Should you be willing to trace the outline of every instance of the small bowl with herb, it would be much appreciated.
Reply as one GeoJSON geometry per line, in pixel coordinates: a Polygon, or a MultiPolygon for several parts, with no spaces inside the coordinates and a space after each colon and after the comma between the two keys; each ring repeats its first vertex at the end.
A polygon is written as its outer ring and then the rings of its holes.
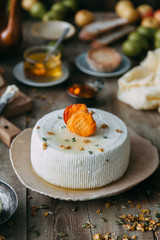
{"type": "Polygon", "coordinates": [[[103,87],[104,83],[102,79],[98,79],[93,83],[87,83],[83,84],[75,83],[71,85],[67,88],[67,92],[70,97],[71,98],[73,102],[77,103],[80,102],[85,104],[89,106],[90,105],[92,105],[95,101],[99,92],[103,87]]]}

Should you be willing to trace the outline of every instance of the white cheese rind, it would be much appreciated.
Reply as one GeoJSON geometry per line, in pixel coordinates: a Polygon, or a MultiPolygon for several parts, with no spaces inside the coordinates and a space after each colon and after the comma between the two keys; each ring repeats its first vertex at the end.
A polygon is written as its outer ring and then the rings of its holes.
{"type": "Polygon", "coordinates": [[[128,166],[129,161],[130,145],[129,137],[127,129],[124,123],[117,117],[110,113],[96,109],[88,109],[94,111],[93,116],[97,125],[96,133],[92,136],[86,138],[77,135],[68,131],[63,120],[58,118],[63,116],[64,109],[58,110],[48,114],[38,121],[33,130],[31,141],[31,162],[34,170],[39,177],[48,182],[55,185],[67,188],[76,189],[88,189],[101,187],[118,179],[124,174],[128,166]],[[43,151],[43,145],[44,141],[43,138],[47,138],[47,149],[43,151]],[[60,145],[70,145],[72,149],[60,149],[60,145]],[[109,126],[107,129],[102,129],[100,126],[105,123],[109,126]],[[84,143],[83,139],[89,139],[90,143],[84,143]],[[78,147],[84,147],[84,151],[80,151],[78,147]],[[105,152],[100,152],[98,148],[103,148],[105,152]],[[55,135],[48,135],[47,132],[53,132],[55,135]],[[116,132],[116,129],[120,129],[122,133],[116,132]],[[77,140],[72,142],[72,138],[77,140]],[[103,137],[107,135],[107,139],[103,137]],[[89,153],[90,150],[92,154],[89,153]]]}

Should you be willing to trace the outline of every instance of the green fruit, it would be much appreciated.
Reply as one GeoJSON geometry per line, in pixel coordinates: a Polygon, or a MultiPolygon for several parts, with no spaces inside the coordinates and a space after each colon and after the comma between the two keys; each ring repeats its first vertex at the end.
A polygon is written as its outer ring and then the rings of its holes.
{"type": "Polygon", "coordinates": [[[63,14],[59,12],[49,11],[43,16],[42,20],[44,21],[53,20],[62,20],[64,16],[63,14]]]}
{"type": "Polygon", "coordinates": [[[160,48],[160,39],[155,39],[154,44],[155,49],[156,48],[160,48]]]}
{"type": "Polygon", "coordinates": [[[40,2],[35,2],[30,9],[30,11],[29,11],[32,16],[38,18],[42,18],[46,12],[45,6],[40,2]]]}
{"type": "Polygon", "coordinates": [[[128,40],[135,41],[139,42],[139,43],[142,47],[144,50],[148,50],[149,48],[149,44],[146,38],[137,31],[133,31],[135,32],[130,33],[128,39],[128,40]]]}
{"type": "Polygon", "coordinates": [[[140,45],[138,41],[128,40],[124,42],[122,46],[123,52],[129,57],[137,57],[141,55],[143,51],[143,49],[141,43],[140,45]]]}
{"type": "Polygon", "coordinates": [[[158,30],[157,30],[155,34],[155,38],[156,40],[160,40],[160,29],[158,30]]]}
{"type": "Polygon", "coordinates": [[[130,33],[128,37],[129,40],[134,40],[132,41],[136,40],[134,41],[140,41],[144,39],[144,37],[137,31],[133,31],[135,32],[130,33]]]}
{"type": "Polygon", "coordinates": [[[64,13],[65,14],[66,13],[66,9],[63,3],[64,2],[56,2],[58,3],[54,3],[51,7],[51,11],[64,13]]]}
{"type": "Polygon", "coordinates": [[[143,36],[149,40],[153,40],[156,30],[155,28],[150,28],[142,26],[139,26],[137,29],[138,33],[139,33],[143,36]]]}
{"type": "Polygon", "coordinates": [[[65,7],[66,9],[67,7],[67,10],[71,11],[69,12],[74,12],[78,9],[77,2],[76,0],[63,0],[63,4],[65,7]]]}
{"type": "MultiPolygon", "coordinates": [[[[63,45],[61,43],[58,47],[58,49],[62,54],[63,50],[63,45]]],[[[54,46],[55,45],[57,41],[52,41],[47,45],[50,46],[54,46]]]]}

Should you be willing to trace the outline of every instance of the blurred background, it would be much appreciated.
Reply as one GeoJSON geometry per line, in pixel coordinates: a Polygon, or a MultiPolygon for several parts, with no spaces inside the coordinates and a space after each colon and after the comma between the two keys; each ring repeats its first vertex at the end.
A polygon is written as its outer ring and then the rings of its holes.
{"type": "MultiPolygon", "coordinates": [[[[80,9],[84,8],[89,10],[102,11],[114,11],[115,6],[118,1],[119,0],[77,0],[78,4],[80,9]]],[[[132,0],[132,1],[136,7],[137,6],[141,4],[147,4],[151,5],[154,9],[160,8],[160,1],[158,0],[145,0],[147,1],[132,0]]],[[[44,3],[49,6],[49,5],[54,3],[55,2],[59,2],[59,0],[40,0],[44,3]]]]}

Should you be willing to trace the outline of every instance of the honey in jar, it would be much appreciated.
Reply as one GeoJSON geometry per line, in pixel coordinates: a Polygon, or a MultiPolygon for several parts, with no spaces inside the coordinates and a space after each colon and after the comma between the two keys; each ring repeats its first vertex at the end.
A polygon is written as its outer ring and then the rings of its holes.
{"type": "Polygon", "coordinates": [[[34,47],[29,49],[25,51],[24,56],[24,71],[25,77],[34,81],[39,82],[50,82],[55,81],[61,77],[62,75],[61,59],[61,55],[59,51],[55,51],[49,58],[46,62],[45,59],[48,53],[48,51],[51,51],[51,47],[43,46],[39,46],[41,47],[34,47]]]}

